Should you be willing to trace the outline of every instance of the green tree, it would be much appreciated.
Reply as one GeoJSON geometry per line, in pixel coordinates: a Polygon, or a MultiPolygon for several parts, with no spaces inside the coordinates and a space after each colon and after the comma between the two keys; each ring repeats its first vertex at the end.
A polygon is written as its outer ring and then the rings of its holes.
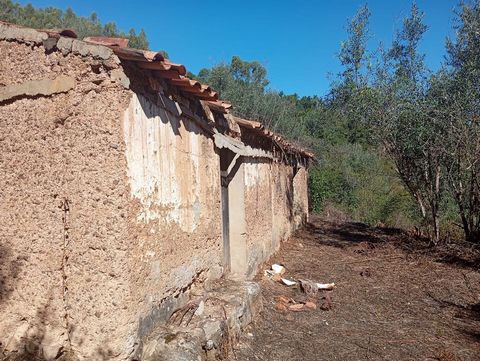
{"type": "Polygon", "coordinates": [[[369,105],[371,93],[368,88],[369,55],[367,51],[367,43],[369,36],[369,27],[370,12],[367,5],[363,5],[358,10],[354,17],[348,22],[347,31],[347,40],[342,43],[340,51],[338,55],[339,60],[344,69],[340,76],[340,81],[332,88],[332,95],[334,100],[333,105],[339,109],[340,116],[344,117],[343,122],[347,128],[348,137],[348,141],[352,143],[360,143],[365,144],[369,143],[369,130],[365,127],[366,121],[366,117],[369,112],[369,105]]]}
{"type": "Polygon", "coordinates": [[[480,23],[480,0],[469,4],[463,3],[457,16],[456,39],[447,41],[449,72],[443,72],[436,77],[433,89],[437,99],[436,117],[443,120],[447,125],[447,131],[444,140],[445,166],[449,186],[456,204],[466,240],[474,242],[480,242],[480,39],[479,35],[480,23]]]}
{"type": "MultiPolygon", "coordinates": [[[[425,55],[418,51],[419,46],[424,34],[427,30],[427,26],[423,23],[424,13],[417,6],[414,1],[411,8],[410,15],[403,20],[403,26],[402,30],[398,32],[389,51],[388,56],[393,62],[395,81],[402,84],[396,90],[413,91],[416,96],[420,95],[425,86],[428,73],[424,61],[425,55]]],[[[404,94],[405,96],[409,97],[413,94],[404,94]]]]}
{"type": "Polygon", "coordinates": [[[247,118],[259,120],[272,129],[279,131],[292,138],[299,139],[304,133],[303,123],[298,117],[296,105],[297,97],[281,93],[268,89],[267,71],[263,65],[256,61],[245,61],[235,55],[229,64],[221,63],[210,69],[201,69],[198,75],[197,79],[211,86],[220,93],[221,97],[235,104],[234,113],[247,118]]]}
{"type": "Polygon", "coordinates": [[[413,2],[410,15],[404,19],[402,29],[398,32],[390,50],[385,55],[384,69],[376,73],[382,76],[376,83],[379,96],[381,100],[377,110],[376,122],[371,123],[376,127],[377,138],[382,142],[387,153],[393,161],[397,171],[404,184],[416,201],[420,209],[425,222],[431,227],[431,238],[435,244],[440,240],[440,208],[443,193],[442,174],[442,141],[439,136],[444,130],[442,122],[430,116],[431,110],[431,104],[426,96],[428,72],[424,64],[424,55],[418,52],[419,44],[427,28],[423,21],[423,13],[413,2]]]}
{"type": "Polygon", "coordinates": [[[347,32],[349,36],[347,40],[341,44],[341,49],[339,55],[340,61],[344,69],[342,74],[344,85],[357,87],[366,83],[366,78],[362,71],[368,58],[367,55],[367,44],[369,33],[368,26],[371,13],[367,5],[366,4],[359,8],[356,14],[349,22],[347,28],[347,32]]]}

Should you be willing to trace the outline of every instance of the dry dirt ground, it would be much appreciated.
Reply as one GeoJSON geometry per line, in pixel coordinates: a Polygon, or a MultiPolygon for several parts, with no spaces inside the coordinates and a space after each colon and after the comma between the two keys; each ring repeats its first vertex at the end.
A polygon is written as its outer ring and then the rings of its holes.
{"type": "Polygon", "coordinates": [[[262,287],[264,306],[262,314],[246,331],[231,356],[231,360],[405,360],[480,360],[480,250],[472,245],[444,245],[434,250],[427,247],[426,242],[412,238],[397,230],[372,228],[356,223],[337,224],[312,217],[310,224],[282,246],[279,252],[270,259],[269,264],[280,263],[286,267],[285,277],[293,279],[306,279],[322,282],[336,282],[334,291],[321,291],[313,297],[318,309],[297,312],[277,310],[279,297],[291,298],[298,302],[306,302],[307,296],[294,286],[290,288],[265,277],[262,270],[257,277],[262,287]],[[331,297],[333,307],[329,310],[321,310],[322,303],[327,309],[326,299],[331,297]]]}

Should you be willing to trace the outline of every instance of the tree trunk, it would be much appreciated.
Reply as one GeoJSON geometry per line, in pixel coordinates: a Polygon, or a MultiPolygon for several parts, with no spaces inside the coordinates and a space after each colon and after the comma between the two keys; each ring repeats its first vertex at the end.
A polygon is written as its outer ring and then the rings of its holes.
{"type": "Polygon", "coordinates": [[[437,245],[440,240],[440,229],[439,218],[440,196],[440,186],[441,168],[438,164],[436,168],[435,181],[435,185],[433,199],[434,199],[432,207],[432,213],[434,229],[434,240],[437,245]]]}
{"type": "Polygon", "coordinates": [[[440,239],[440,229],[438,211],[436,210],[434,211],[432,211],[432,218],[434,233],[433,237],[433,241],[434,245],[437,245],[439,243],[440,239]]]}

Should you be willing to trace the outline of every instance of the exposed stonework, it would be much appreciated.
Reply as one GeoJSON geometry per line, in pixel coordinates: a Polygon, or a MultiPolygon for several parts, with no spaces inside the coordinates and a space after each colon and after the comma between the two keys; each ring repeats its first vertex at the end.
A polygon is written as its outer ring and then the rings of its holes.
{"type": "MultiPolygon", "coordinates": [[[[58,41],[56,47],[65,55],[71,52],[83,56],[92,56],[90,57],[106,60],[114,57],[113,52],[110,48],[103,46],[89,44],[79,40],[71,38],[61,37],[58,41]]],[[[118,60],[115,61],[119,62],[118,60]]]]}
{"type": "Polygon", "coordinates": [[[68,76],[60,75],[54,79],[46,79],[30,81],[20,84],[13,84],[8,86],[0,87],[0,102],[14,98],[40,96],[48,96],[54,94],[67,92],[75,87],[75,79],[68,76]]]}
{"type": "Polygon", "coordinates": [[[31,42],[37,44],[41,43],[48,38],[48,34],[44,32],[40,32],[33,29],[18,27],[13,27],[9,25],[0,22],[0,40],[14,41],[18,41],[20,40],[26,42],[31,42]]]}
{"type": "Polygon", "coordinates": [[[204,294],[204,298],[194,315],[187,314],[181,323],[159,326],[145,339],[139,359],[143,361],[168,361],[172,360],[185,361],[193,360],[206,361],[211,361],[224,358],[231,349],[239,337],[240,333],[261,311],[262,305],[259,285],[253,282],[237,282],[224,280],[215,285],[215,287],[204,294]]]}

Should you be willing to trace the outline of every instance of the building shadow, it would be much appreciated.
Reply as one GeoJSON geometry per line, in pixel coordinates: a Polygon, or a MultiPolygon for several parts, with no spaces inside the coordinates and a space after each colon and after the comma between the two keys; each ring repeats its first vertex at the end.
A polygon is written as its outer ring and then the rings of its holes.
{"type": "MultiPolygon", "coordinates": [[[[25,315],[20,315],[20,323],[11,329],[1,329],[3,344],[0,340],[0,361],[78,361],[79,359],[74,353],[69,345],[66,327],[63,334],[65,341],[60,340],[58,350],[54,349],[57,355],[45,355],[44,343],[50,335],[47,335],[47,326],[61,321],[62,314],[52,312],[52,303],[54,299],[54,294],[51,290],[46,302],[42,304],[31,297],[32,304],[27,306],[37,309],[33,318],[25,310],[25,315]]],[[[28,261],[28,256],[15,254],[6,244],[0,244],[0,308],[4,313],[9,313],[9,304],[15,300],[9,299],[15,291],[22,292],[19,287],[18,281],[20,273],[28,261]]],[[[113,353],[106,345],[95,350],[94,360],[108,360],[112,358],[113,353]]],[[[69,324],[69,333],[75,330],[75,325],[69,324]]]]}
{"type": "Polygon", "coordinates": [[[20,271],[22,261],[21,257],[14,257],[12,253],[8,247],[0,243],[0,305],[8,299],[10,295],[14,290],[15,283],[17,278],[20,271]]]}

